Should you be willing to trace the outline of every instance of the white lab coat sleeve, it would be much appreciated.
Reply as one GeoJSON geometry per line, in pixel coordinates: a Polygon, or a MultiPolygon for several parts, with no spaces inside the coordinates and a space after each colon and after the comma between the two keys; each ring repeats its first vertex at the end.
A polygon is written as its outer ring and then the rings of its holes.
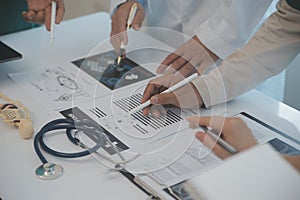
{"type": "Polygon", "coordinates": [[[259,25],[271,4],[272,4],[272,0],[223,0],[212,16],[210,17],[195,30],[195,34],[205,46],[213,52],[222,59],[226,58],[230,55],[237,49],[243,46],[259,25]]]}
{"type": "Polygon", "coordinates": [[[207,107],[231,100],[256,86],[267,79],[283,71],[292,60],[297,56],[300,51],[300,11],[293,8],[288,5],[285,0],[281,0],[277,5],[278,11],[272,14],[264,23],[258,31],[246,45],[237,51],[221,63],[221,65],[213,70],[208,74],[199,77],[192,82],[199,92],[203,100],[205,106],[207,107]]]}

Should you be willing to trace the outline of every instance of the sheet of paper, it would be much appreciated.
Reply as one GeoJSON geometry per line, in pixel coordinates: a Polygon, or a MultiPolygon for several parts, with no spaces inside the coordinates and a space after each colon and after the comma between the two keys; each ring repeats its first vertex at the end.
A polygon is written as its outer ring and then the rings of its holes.
{"type": "Polygon", "coordinates": [[[152,66],[147,65],[147,68],[142,67],[127,57],[117,66],[116,61],[117,55],[112,51],[106,52],[94,52],[97,54],[81,58],[68,63],[61,63],[54,66],[50,66],[33,71],[21,73],[14,73],[9,75],[15,82],[26,90],[33,98],[37,98],[40,102],[51,110],[59,110],[68,108],[111,94],[116,90],[126,88],[126,86],[145,81],[155,76],[151,69],[152,66]]]}
{"type": "Polygon", "coordinates": [[[133,173],[146,173],[161,169],[174,162],[185,153],[195,140],[195,130],[190,129],[185,118],[189,115],[200,115],[201,110],[182,110],[175,108],[166,108],[166,115],[158,118],[151,116],[144,116],[141,111],[133,115],[128,115],[128,111],[139,105],[145,85],[143,83],[139,85],[130,86],[125,89],[115,91],[110,95],[97,99],[89,104],[81,105],[79,108],[91,118],[129,147],[131,148],[122,154],[129,154],[136,155],[137,153],[141,155],[133,161],[127,164],[126,169],[133,173]]]}
{"type": "Polygon", "coordinates": [[[95,92],[98,90],[97,83],[86,74],[75,68],[69,64],[61,64],[63,65],[53,66],[34,71],[28,72],[23,72],[11,74],[8,75],[30,95],[34,98],[38,99],[41,104],[47,107],[51,110],[59,110],[64,108],[68,108],[81,103],[89,101],[95,98],[95,94],[102,94],[98,96],[108,95],[111,91],[103,89],[101,93],[95,92]]]}
{"type": "MultiPolygon", "coordinates": [[[[217,166],[222,165],[223,161],[216,157],[213,153],[209,152],[208,156],[203,156],[203,152],[206,152],[201,148],[201,144],[199,141],[195,141],[180,158],[170,165],[160,170],[151,173],[146,176],[141,176],[140,179],[142,179],[144,184],[151,188],[155,188],[158,192],[159,195],[166,199],[172,199],[171,195],[178,196],[185,200],[191,200],[193,199],[187,191],[185,190],[184,185],[187,180],[198,175],[206,174],[217,166]],[[201,153],[199,153],[199,149],[201,149],[201,153]],[[173,190],[169,192],[171,188],[173,190]]],[[[291,139],[287,134],[275,129],[271,126],[265,124],[258,119],[246,113],[236,115],[244,120],[252,131],[255,137],[260,144],[268,143],[278,152],[291,155],[300,155],[300,148],[299,141],[291,139]]]]}
{"type": "Polygon", "coordinates": [[[220,159],[208,149],[204,146],[197,140],[195,140],[190,147],[186,150],[182,156],[173,163],[169,165],[164,168],[148,174],[159,183],[163,185],[170,186],[174,185],[183,181],[196,175],[207,171],[224,162],[220,159]]]}

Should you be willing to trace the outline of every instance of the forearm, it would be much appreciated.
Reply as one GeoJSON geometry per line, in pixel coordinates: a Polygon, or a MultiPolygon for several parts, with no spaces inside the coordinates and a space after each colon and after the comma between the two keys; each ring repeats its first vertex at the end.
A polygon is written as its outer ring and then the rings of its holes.
{"type": "Polygon", "coordinates": [[[281,1],[277,6],[278,11],[270,16],[246,46],[237,51],[224,61],[219,67],[212,71],[207,76],[202,76],[195,80],[193,82],[203,99],[205,105],[210,106],[230,100],[253,88],[265,80],[283,71],[288,64],[293,60],[300,51],[300,11],[292,8],[284,1],[281,1]]]}
{"type": "Polygon", "coordinates": [[[203,100],[204,106],[208,107],[225,102],[231,100],[240,95],[255,87],[256,85],[272,76],[272,73],[261,66],[253,60],[239,51],[238,51],[224,61],[222,63],[220,67],[216,68],[206,75],[203,75],[193,81],[192,82],[199,92],[203,100]]]}

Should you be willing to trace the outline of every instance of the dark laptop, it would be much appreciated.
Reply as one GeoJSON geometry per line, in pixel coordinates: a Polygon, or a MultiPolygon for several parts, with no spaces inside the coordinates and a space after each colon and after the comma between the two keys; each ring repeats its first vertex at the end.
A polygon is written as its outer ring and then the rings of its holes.
{"type": "Polygon", "coordinates": [[[2,42],[0,40],[0,63],[6,62],[9,61],[18,59],[22,58],[22,55],[13,49],[2,42]]]}

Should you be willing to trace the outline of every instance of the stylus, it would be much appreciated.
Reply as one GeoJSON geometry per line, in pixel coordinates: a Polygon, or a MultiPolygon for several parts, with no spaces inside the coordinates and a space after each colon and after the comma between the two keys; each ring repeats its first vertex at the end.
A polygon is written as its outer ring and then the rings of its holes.
{"type": "Polygon", "coordinates": [[[51,22],[50,29],[50,44],[53,45],[54,41],[54,27],[56,15],[56,2],[54,1],[52,1],[52,5],[51,8],[52,6],[51,15],[51,20],[50,24],[51,22]]]}
{"type": "MultiPolygon", "coordinates": [[[[198,75],[199,74],[195,73],[190,76],[184,79],[171,87],[161,93],[166,93],[171,92],[179,88],[188,83],[197,77],[198,75]]],[[[149,100],[133,109],[130,111],[129,112],[130,116],[131,115],[148,106],[151,105],[150,98],[149,100]]]]}

